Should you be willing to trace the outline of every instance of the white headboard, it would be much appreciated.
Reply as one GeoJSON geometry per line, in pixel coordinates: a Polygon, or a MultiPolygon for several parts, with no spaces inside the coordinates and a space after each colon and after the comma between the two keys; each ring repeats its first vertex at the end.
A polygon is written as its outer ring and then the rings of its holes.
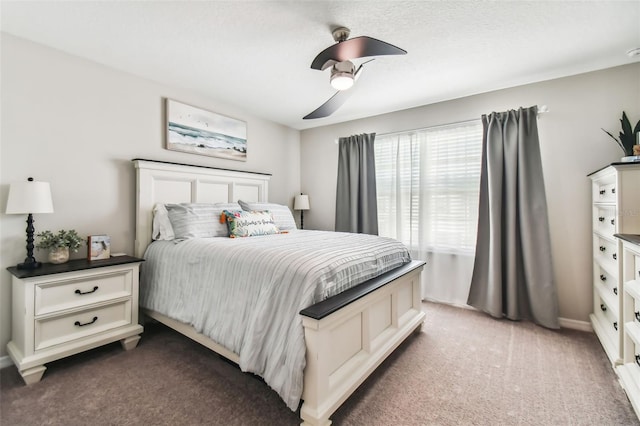
{"type": "Polygon", "coordinates": [[[152,212],[156,203],[173,203],[198,202],[202,203],[233,202],[238,200],[266,202],[268,198],[268,185],[271,175],[259,173],[228,170],[139,159],[133,159],[136,170],[136,223],[135,256],[142,257],[148,245],[152,240],[152,212]]]}

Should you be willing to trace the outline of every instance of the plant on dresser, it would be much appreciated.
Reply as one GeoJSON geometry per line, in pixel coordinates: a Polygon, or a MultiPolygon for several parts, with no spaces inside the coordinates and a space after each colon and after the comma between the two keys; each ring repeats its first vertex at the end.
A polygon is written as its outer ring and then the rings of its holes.
{"type": "Polygon", "coordinates": [[[138,298],[139,266],[143,259],[127,256],[115,256],[105,260],[91,261],[84,259],[73,260],[63,264],[45,264],[40,268],[32,270],[22,270],[15,267],[7,268],[12,275],[12,337],[7,346],[8,353],[18,369],[26,384],[39,382],[46,368],[45,363],[119,340],[125,350],[134,349],[144,328],[138,324],[138,298]]]}
{"type": "Polygon", "coordinates": [[[593,312],[590,317],[592,326],[612,364],[617,365],[622,362],[623,350],[624,327],[622,320],[624,287],[621,279],[621,244],[614,234],[640,232],[640,163],[614,163],[589,175],[592,181],[592,225],[593,247],[593,312]]]}
{"type": "Polygon", "coordinates": [[[624,304],[623,311],[624,333],[624,353],[623,364],[617,368],[621,383],[637,415],[640,413],[640,235],[616,234],[622,242],[622,275],[621,280],[624,286],[624,304]]]}

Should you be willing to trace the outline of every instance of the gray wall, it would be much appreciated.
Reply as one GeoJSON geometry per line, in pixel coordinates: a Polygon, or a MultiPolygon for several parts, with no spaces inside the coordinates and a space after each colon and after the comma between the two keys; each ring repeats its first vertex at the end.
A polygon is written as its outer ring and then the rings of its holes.
{"type": "MultiPolygon", "coordinates": [[[[6,268],[23,261],[26,253],[25,216],[4,214],[10,182],[23,180],[30,176],[51,183],[55,213],[34,215],[36,232],[44,230],[76,229],[82,236],[104,233],[111,235],[112,251],[133,254],[135,207],[135,174],[130,159],[141,158],[271,173],[270,200],[292,206],[293,196],[299,192],[299,131],[247,114],[241,109],[219,103],[189,90],[165,86],[5,34],[1,33],[1,71],[0,208],[0,356],[6,355],[6,344],[10,339],[11,295],[11,277],[6,268]],[[246,121],[248,128],[248,162],[241,162],[163,150],[163,101],[167,97],[246,121]]],[[[46,253],[36,251],[36,257],[42,261],[46,253]]],[[[87,251],[83,249],[73,257],[84,257],[87,251]]]]}
{"type": "Polygon", "coordinates": [[[533,105],[547,105],[551,111],[540,116],[538,123],[550,221],[555,278],[558,285],[561,317],[572,320],[587,321],[592,308],[591,277],[590,181],[586,176],[591,172],[619,159],[624,154],[601,129],[602,127],[616,134],[620,128],[619,119],[624,109],[635,124],[640,117],[640,64],[636,63],[611,69],[507,89],[335,125],[301,131],[301,189],[310,196],[311,210],[305,213],[305,227],[311,229],[334,230],[334,219],[338,149],[335,141],[337,137],[366,132],[387,133],[479,118],[482,114],[533,105]]]}

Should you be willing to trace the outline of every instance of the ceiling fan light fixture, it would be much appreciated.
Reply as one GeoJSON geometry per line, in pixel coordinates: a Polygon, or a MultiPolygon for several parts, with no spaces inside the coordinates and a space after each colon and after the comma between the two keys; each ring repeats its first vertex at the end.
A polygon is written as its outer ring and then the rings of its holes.
{"type": "Polygon", "coordinates": [[[330,83],[334,89],[342,91],[342,90],[346,90],[352,87],[354,83],[354,75],[349,72],[336,72],[331,74],[330,83]]]}

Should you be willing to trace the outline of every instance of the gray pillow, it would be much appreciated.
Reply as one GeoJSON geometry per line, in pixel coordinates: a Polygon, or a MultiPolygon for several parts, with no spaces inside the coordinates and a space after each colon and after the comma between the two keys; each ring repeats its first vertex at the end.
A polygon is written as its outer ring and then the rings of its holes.
{"type": "Polygon", "coordinates": [[[261,211],[266,210],[270,211],[273,217],[275,225],[282,231],[298,229],[291,211],[288,206],[273,203],[259,202],[247,202],[240,200],[238,202],[244,211],[261,211]]]}
{"type": "Polygon", "coordinates": [[[228,237],[229,233],[225,222],[221,223],[219,218],[224,210],[239,210],[240,206],[236,203],[218,203],[214,204],[200,203],[182,203],[178,204],[167,204],[165,205],[173,230],[176,239],[224,237],[228,237]]]}

